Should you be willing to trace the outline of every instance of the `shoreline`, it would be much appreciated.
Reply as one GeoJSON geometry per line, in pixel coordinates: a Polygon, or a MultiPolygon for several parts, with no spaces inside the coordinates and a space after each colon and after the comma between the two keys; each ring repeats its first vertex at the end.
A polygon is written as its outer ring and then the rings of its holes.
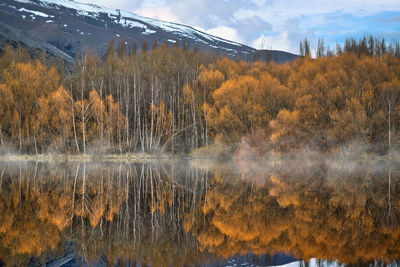
{"type": "Polygon", "coordinates": [[[283,154],[279,154],[256,157],[221,157],[209,155],[183,154],[173,154],[169,153],[161,154],[137,153],[111,154],[67,154],[45,153],[36,155],[28,154],[0,154],[0,162],[85,162],[121,162],[140,163],[163,162],[167,162],[187,160],[195,162],[224,162],[228,161],[249,162],[259,161],[272,163],[283,162],[309,161],[313,162],[324,161],[328,161],[342,164],[348,161],[352,162],[357,161],[367,162],[382,161],[389,161],[400,163],[400,155],[396,153],[392,157],[388,158],[388,155],[362,154],[354,156],[342,155],[326,155],[323,157],[315,157],[315,155],[296,155],[293,157],[283,154]]]}
{"type": "Polygon", "coordinates": [[[165,154],[161,155],[144,153],[127,153],[125,154],[83,154],[40,154],[36,155],[24,154],[21,155],[17,154],[10,154],[0,155],[0,162],[28,162],[32,161],[37,162],[121,162],[144,163],[160,161],[169,161],[179,159],[183,159],[184,157],[176,155],[165,154]]]}

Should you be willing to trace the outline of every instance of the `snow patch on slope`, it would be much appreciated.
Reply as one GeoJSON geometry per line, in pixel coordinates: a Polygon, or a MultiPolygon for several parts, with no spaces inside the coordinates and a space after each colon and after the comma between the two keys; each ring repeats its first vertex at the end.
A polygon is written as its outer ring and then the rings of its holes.
{"type": "Polygon", "coordinates": [[[147,26],[143,24],[136,21],[127,20],[124,24],[121,24],[125,27],[134,28],[138,28],[147,29],[147,26]]]}
{"type": "Polygon", "coordinates": [[[18,11],[23,12],[31,13],[37,16],[46,17],[44,18],[53,17],[55,16],[51,16],[42,12],[26,9],[24,8],[19,8],[21,9],[18,9],[18,11]]]}
{"type": "MultiPolygon", "coordinates": [[[[78,15],[87,16],[94,18],[98,17],[100,13],[104,13],[113,19],[114,23],[119,24],[124,27],[135,28],[140,28],[146,30],[141,34],[147,35],[157,32],[154,30],[149,28],[148,25],[153,28],[159,28],[165,31],[181,37],[186,37],[202,43],[207,44],[210,42],[224,43],[233,46],[240,47],[243,45],[236,42],[230,41],[204,33],[189,26],[143,17],[133,13],[124,11],[110,9],[98,6],[99,5],[81,3],[70,0],[41,0],[40,5],[53,8],[60,9],[62,6],[70,9],[76,10],[78,15]]],[[[37,2],[26,0],[15,0],[19,2],[37,4],[37,2]]]]}
{"type": "Polygon", "coordinates": [[[86,10],[77,10],[77,13],[82,16],[86,16],[94,18],[97,18],[98,17],[98,13],[85,11],[86,10]]]}
{"type": "Polygon", "coordinates": [[[144,33],[143,31],[141,34],[146,35],[152,34],[157,32],[156,31],[148,29],[146,29],[144,33]]]}

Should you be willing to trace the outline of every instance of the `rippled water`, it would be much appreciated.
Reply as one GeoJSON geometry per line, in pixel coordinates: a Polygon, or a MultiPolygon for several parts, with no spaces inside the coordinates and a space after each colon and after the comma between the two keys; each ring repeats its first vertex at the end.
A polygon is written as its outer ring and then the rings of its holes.
{"type": "Polygon", "coordinates": [[[0,265],[15,266],[53,264],[52,266],[101,265],[134,266],[260,266],[286,264],[296,265],[379,264],[399,263],[400,253],[400,193],[399,168],[386,162],[303,162],[299,161],[267,162],[262,161],[221,163],[189,162],[162,164],[90,163],[48,164],[32,162],[0,163],[0,265]]]}

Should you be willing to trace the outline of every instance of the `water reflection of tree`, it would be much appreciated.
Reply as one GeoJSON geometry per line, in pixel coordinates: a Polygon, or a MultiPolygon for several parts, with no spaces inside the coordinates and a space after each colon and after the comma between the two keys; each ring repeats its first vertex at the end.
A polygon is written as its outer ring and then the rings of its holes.
{"type": "MultiPolygon", "coordinates": [[[[272,253],[279,251],[290,253],[296,257],[308,260],[313,257],[334,260],[346,263],[368,262],[377,260],[387,262],[395,261],[400,255],[400,230],[398,226],[399,214],[399,185],[397,179],[392,180],[391,197],[391,209],[390,228],[384,218],[388,204],[388,183],[387,174],[374,171],[375,166],[365,163],[350,172],[329,169],[325,164],[313,163],[311,168],[305,168],[304,163],[294,161],[275,166],[268,163],[256,164],[251,167],[247,165],[240,177],[226,172],[215,172],[215,178],[208,189],[206,205],[202,209],[209,227],[203,227],[202,223],[193,223],[191,231],[196,235],[202,249],[227,257],[233,253],[245,253],[250,250],[256,253],[272,253]]],[[[398,177],[398,170],[391,175],[398,177]]]]}
{"type": "Polygon", "coordinates": [[[32,256],[41,258],[43,263],[49,260],[49,251],[53,251],[53,257],[62,257],[65,252],[64,245],[67,240],[73,240],[75,252],[78,260],[92,262],[99,259],[104,254],[109,263],[129,261],[158,266],[177,266],[190,265],[199,261],[203,256],[197,254],[196,239],[184,234],[180,222],[181,215],[196,207],[197,198],[203,194],[201,191],[204,187],[203,172],[187,171],[174,167],[155,168],[149,165],[129,165],[123,164],[107,165],[82,164],[51,166],[42,165],[16,166],[6,166],[1,169],[2,177],[0,209],[4,212],[0,215],[0,259],[9,265],[24,265],[31,261],[32,256]]]}
{"type": "Polygon", "coordinates": [[[246,253],[250,250],[257,255],[282,251],[306,260],[314,257],[348,263],[369,262],[373,261],[390,262],[400,257],[399,196],[398,168],[389,169],[389,173],[377,171],[367,163],[354,169],[337,170],[317,162],[300,163],[295,161],[287,161],[276,164],[258,163],[237,164],[240,173],[230,167],[216,167],[214,172],[202,171],[177,165],[162,166],[123,164],[90,164],[86,163],[51,165],[32,163],[0,166],[0,260],[9,265],[25,265],[34,258],[39,263],[44,263],[50,259],[60,257],[67,253],[66,242],[71,239],[78,261],[94,262],[103,256],[111,264],[129,261],[140,264],[158,266],[185,266],[204,263],[211,259],[246,253]]]}

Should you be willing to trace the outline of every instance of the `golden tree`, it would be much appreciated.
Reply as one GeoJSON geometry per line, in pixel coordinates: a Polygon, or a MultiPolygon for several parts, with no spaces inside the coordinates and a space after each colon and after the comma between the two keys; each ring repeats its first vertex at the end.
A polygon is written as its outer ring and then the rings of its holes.
{"type": "Polygon", "coordinates": [[[54,68],[48,68],[37,61],[33,63],[24,63],[12,62],[9,67],[3,71],[3,77],[12,94],[14,99],[19,99],[15,102],[19,120],[18,124],[19,146],[20,152],[23,148],[28,149],[34,146],[37,151],[37,142],[36,137],[38,133],[38,129],[39,125],[37,116],[38,108],[38,101],[41,96],[48,96],[50,92],[59,86],[60,80],[59,75],[54,68]]]}

